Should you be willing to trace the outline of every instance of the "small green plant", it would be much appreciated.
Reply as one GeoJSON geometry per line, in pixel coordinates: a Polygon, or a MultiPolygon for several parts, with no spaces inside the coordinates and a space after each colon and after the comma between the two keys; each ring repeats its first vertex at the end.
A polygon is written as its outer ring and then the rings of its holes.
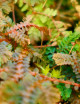
{"type": "Polygon", "coordinates": [[[58,87],[61,92],[61,95],[64,100],[67,101],[68,99],[69,98],[70,98],[72,90],[71,88],[66,88],[64,84],[60,83],[61,84],[57,85],[57,89],[58,87]]]}

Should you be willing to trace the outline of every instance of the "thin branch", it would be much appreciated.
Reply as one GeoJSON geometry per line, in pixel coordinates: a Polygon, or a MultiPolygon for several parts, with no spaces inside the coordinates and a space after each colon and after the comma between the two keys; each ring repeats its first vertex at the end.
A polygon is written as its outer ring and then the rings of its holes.
{"type": "Polygon", "coordinates": [[[16,23],[15,16],[14,6],[13,4],[12,14],[14,23],[16,23]]]}
{"type": "Polygon", "coordinates": [[[73,46],[72,47],[70,51],[69,50],[69,55],[70,55],[75,45],[75,43],[72,43],[73,46]]]}
{"type": "Polygon", "coordinates": [[[57,10],[59,10],[63,1],[64,0],[60,0],[57,7],[57,10]]]}
{"type": "Polygon", "coordinates": [[[46,4],[47,0],[45,0],[45,1],[42,8],[44,8],[46,4]]]}
{"type": "MultiPolygon", "coordinates": [[[[58,79],[45,76],[46,75],[39,74],[35,72],[29,71],[29,73],[33,76],[34,76],[38,75],[44,79],[49,81],[62,83],[72,85],[80,87],[80,84],[74,83],[75,82],[66,81],[58,79]]],[[[6,72],[10,70],[7,68],[0,68],[0,72],[6,72]]]]}
{"type": "Polygon", "coordinates": [[[54,43],[50,45],[46,45],[38,46],[34,46],[34,48],[39,48],[50,47],[58,45],[57,44],[57,42],[54,42],[54,43]]]}
{"type": "Polygon", "coordinates": [[[57,82],[67,84],[76,86],[80,87],[80,84],[74,83],[75,82],[66,81],[54,78],[48,77],[44,75],[39,74],[35,72],[31,72],[30,70],[30,74],[34,76],[38,75],[43,78],[50,81],[55,82],[57,82]]]}

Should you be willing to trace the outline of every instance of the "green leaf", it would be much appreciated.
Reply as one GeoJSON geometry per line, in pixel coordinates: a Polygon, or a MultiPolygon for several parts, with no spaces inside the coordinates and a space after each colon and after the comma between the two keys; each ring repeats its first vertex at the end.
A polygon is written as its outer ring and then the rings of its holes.
{"type": "Polygon", "coordinates": [[[27,10],[28,9],[28,5],[26,3],[21,10],[23,12],[27,10]]]}
{"type": "Polygon", "coordinates": [[[64,84],[62,83],[61,83],[57,85],[57,89],[58,87],[61,92],[61,95],[63,99],[63,100],[67,101],[71,94],[72,90],[71,88],[66,88],[64,84]]]}
{"type": "Polygon", "coordinates": [[[33,22],[33,23],[38,25],[39,26],[44,26],[44,25],[40,19],[40,15],[39,17],[36,17],[33,22]]]}
{"type": "Polygon", "coordinates": [[[18,0],[14,0],[14,1],[16,4],[18,0]]]}
{"type": "Polygon", "coordinates": [[[19,0],[19,7],[22,7],[23,5],[23,0],[19,0]]]}
{"type": "Polygon", "coordinates": [[[46,68],[42,70],[42,73],[46,75],[48,74],[50,70],[49,66],[50,65],[46,66],[46,68]]]}
{"type": "Polygon", "coordinates": [[[37,12],[41,12],[42,10],[43,4],[40,4],[36,6],[35,5],[34,10],[37,12]]]}
{"type": "Polygon", "coordinates": [[[48,8],[46,9],[45,10],[43,13],[48,15],[51,16],[56,16],[57,14],[57,10],[52,9],[48,8]]]}
{"type": "Polygon", "coordinates": [[[61,70],[56,70],[54,68],[51,74],[51,77],[60,78],[64,78],[66,76],[62,75],[61,74],[61,70]]]}
{"type": "Polygon", "coordinates": [[[50,70],[49,66],[48,64],[45,68],[38,64],[35,64],[40,68],[41,68],[43,74],[46,75],[48,74],[50,70]]]}
{"type": "Polygon", "coordinates": [[[48,22],[47,21],[48,17],[42,15],[40,16],[39,16],[42,23],[48,22]]]}

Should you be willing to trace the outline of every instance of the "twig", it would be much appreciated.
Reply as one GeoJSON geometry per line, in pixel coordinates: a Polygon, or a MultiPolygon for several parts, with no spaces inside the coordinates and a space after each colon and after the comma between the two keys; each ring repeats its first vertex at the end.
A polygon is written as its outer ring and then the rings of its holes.
{"type": "Polygon", "coordinates": [[[70,51],[69,50],[69,54],[70,56],[71,52],[75,45],[74,41],[72,44],[73,45],[70,51]]]}
{"type": "Polygon", "coordinates": [[[59,10],[61,6],[63,0],[60,0],[57,7],[57,10],[59,10]]]}
{"type": "Polygon", "coordinates": [[[14,23],[16,23],[15,17],[14,6],[13,4],[13,8],[12,13],[14,23]]]}
{"type": "Polygon", "coordinates": [[[44,8],[46,4],[47,0],[45,0],[45,1],[42,8],[44,8]]]}
{"type": "MultiPolygon", "coordinates": [[[[75,82],[66,81],[58,79],[45,76],[46,75],[39,74],[35,72],[29,71],[29,73],[33,76],[34,76],[38,75],[44,79],[49,81],[62,83],[72,85],[80,87],[80,84],[74,83],[75,82]]],[[[1,68],[0,67],[0,72],[5,72],[9,71],[8,68],[3,68],[5,69],[1,68]]]]}
{"type": "Polygon", "coordinates": [[[34,76],[38,75],[43,78],[50,81],[55,82],[57,82],[67,84],[76,86],[80,87],[80,84],[74,83],[75,82],[66,81],[54,78],[48,77],[44,75],[39,74],[35,72],[31,72],[30,70],[30,74],[34,76]]]}
{"type": "Polygon", "coordinates": [[[54,42],[54,43],[50,45],[46,45],[38,46],[34,46],[34,48],[39,48],[50,47],[58,45],[57,44],[57,42],[54,42]]]}

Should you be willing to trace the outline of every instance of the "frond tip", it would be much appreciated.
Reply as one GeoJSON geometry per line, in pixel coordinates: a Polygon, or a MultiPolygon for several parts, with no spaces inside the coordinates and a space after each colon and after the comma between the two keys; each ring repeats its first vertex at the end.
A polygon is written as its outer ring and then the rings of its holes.
{"type": "Polygon", "coordinates": [[[13,38],[14,40],[22,46],[23,46],[23,47],[28,45],[29,43],[30,45],[30,40],[28,36],[26,35],[28,34],[25,34],[27,30],[27,28],[25,27],[21,29],[15,31],[15,29],[13,32],[9,34],[9,37],[13,38]]]}
{"type": "Polygon", "coordinates": [[[53,59],[54,59],[56,64],[59,65],[71,65],[72,63],[72,57],[69,55],[67,54],[57,53],[53,55],[53,59]]]}
{"type": "Polygon", "coordinates": [[[80,82],[80,61],[79,54],[78,54],[75,52],[73,52],[72,55],[67,54],[57,53],[53,55],[53,59],[54,59],[56,64],[59,65],[71,65],[73,69],[73,71],[76,75],[77,81],[80,82]]]}

